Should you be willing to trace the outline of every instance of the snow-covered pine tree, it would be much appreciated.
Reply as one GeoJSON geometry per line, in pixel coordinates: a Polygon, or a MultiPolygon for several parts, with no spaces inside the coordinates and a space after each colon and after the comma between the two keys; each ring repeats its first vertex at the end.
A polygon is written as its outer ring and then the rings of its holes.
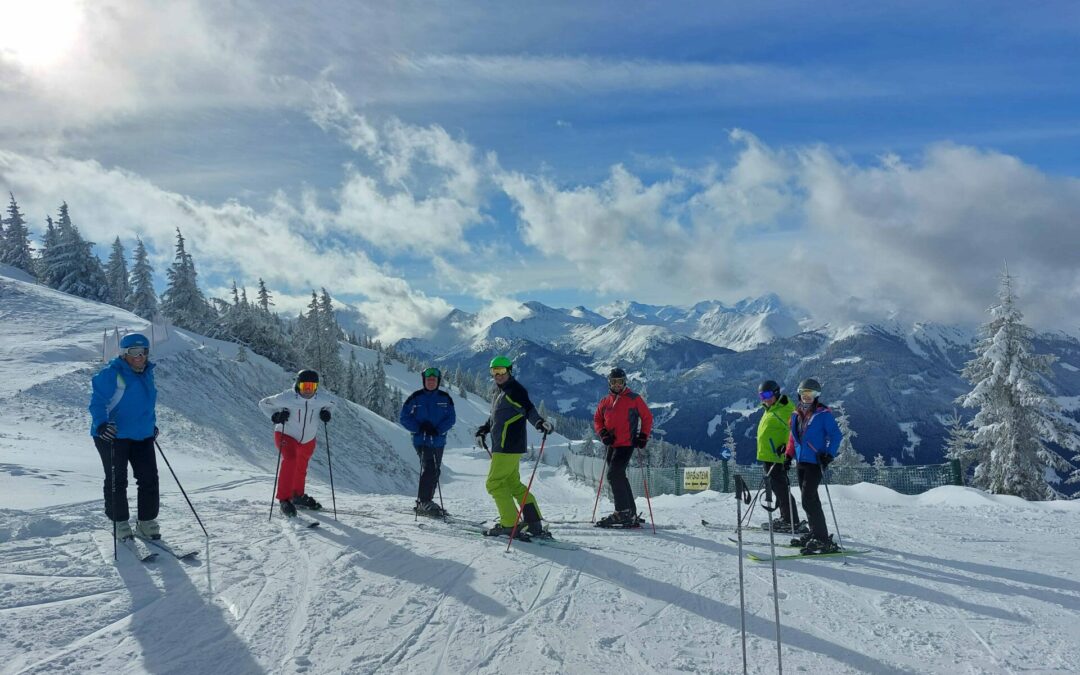
{"type": "Polygon", "coordinates": [[[1034,354],[1032,346],[1034,331],[1024,323],[1013,290],[1013,280],[1006,267],[1000,278],[998,303],[990,308],[991,320],[981,328],[982,336],[975,349],[975,357],[965,365],[962,375],[974,388],[957,400],[962,406],[977,409],[973,422],[977,463],[972,484],[995,494],[1010,494],[1030,500],[1052,499],[1060,495],[1047,479],[1048,470],[1070,472],[1075,468],[1047,444],[1054,443],[1080,451],[1080,439],[1062,420],[1059,407],[1043,388],[1043,377],[1049,374],[1053,356],[1034,354]]]}
{"type": "Polygon", "coordinates": [[[848,467],[856,467],[863,468],[868,466],[864,457],[856,451],[853,445],[853,439],[859,435],[850,427],[850,420],[842,401],[838,401],[831,406],[838,426],[843,436],[836,458],[832,465],[839,468],[848,467]]]}
{"type": "Polygon", "coordinates": [[[58,241],[58,232],[50,215],[46,217],[47,226],[42,238],[42,245],[39,250],[39,256],[35,262],[35,275],[41,282],[50,287],[55,287],[55,281],[52,277],[52,261],[56,254],[58,241]]]}
{"type": "Polygon", "coordinates": [[[318,321],[319,339],[322,345],[323,362],[320,372],[321,376],[328,387],[335,391],[342,383],[344,372],[344,365],[340,357],[340,342],[345,335],[337,321],[331,297],[325,288],[322,288],[318,303],[318,321]]]}
{"type": "Polygon", "coordinates": [[[387,406],[387,397],[386,374],[382,354],[378,353],[375,363],[369,371],[362,403],[365,407],[381,415],[387,406]]]}
{"type": "Polygon", "coordinates": [[[192,256],[186,251],[184,238],[178,227],[177,232],[174,261],[167,272],[168,284],[162,296],[160,306],[162,312],[175,326],[213,337],[219,334],[217,315],[205,298],[197,283],[197,274],[192,256]]]}
{"type": "Polygon", "coordinates": [[[237,354],[235,360],[242,363],[248,361],[247,351],[242,341],[238,346],[237,354]]]}
{"type": "Polygon", "coordinates": [[[265,312],[270,312],[270,306],[275,305],[272,301],[272,297],[265,284],[261,276],[258,281],[259,287],[257,298],[258,307],[265,312]]]}
{"type": "Polygon", "coordinates": [[[9,192],[10,200],[7,211],[7,218],[3,220],[7,226],[3,231],[0,240],[0,262],[22,270],[33,275],[36,271],[29,236],[29,232],[25,224],[25,218],[20,211],[13,194],[9,192]]]}
{"type": "Polygon", "coordinates": [[[56,242],[49,260],[48,278],[57,290],[91,300],[107,302],[109,298],[108,293],[108,283],[101,262],[93,252],[93,242],[85,241],[70,218],[68,206],[65,201],[60,207],[56,233],[56,242]]]}
{"type": "Polygon", "coordinates": [[[357,389],[358,365],[354,349],[350,348],[349,353],[349,360],[345,372],[345,380],[341,395],[347,399],[356,402],[357,400],[357,389]]]}
{"type": "Polygon", "coordinates": [[[973,432],[969,424],[965,422],[955,409],[952,415],[945,419],[944,423],[947,433],[944,456],[950,460],[956,459],[960,462],[962,476],[967,479],[971,465],[977,459],[976,446],[972,438],[973,432]]]}
{"type": "Polygon", "coordinates": [[[126,303],[133,313],[146,320],[152,320],[158,309],[158,301],[153,285],[153,269],[149,263],[147,251],[141,238],[137,238],[137,244],[135,249],[130,277],[130,294],[126,303]]]}
{"type": "Polygon", "coordinates": [[[112,305],[126,309],[130,309],[129,301],[131,294],[131,288],[129,280],[129,273],[124,253],[124,249],[119,237],[116,237],[112,245],[111,253],[106,266],[106,275],[109,297],[108,302],[112,305]]]}
{"type": "Polygon", "coordinates": [[[722,446],[730,452],[731,459],[732,463],[736,461],[736,455],[737,445],[734,436],[734,425],[732,422],[728,422],[724,427],[725,434],[722,446]]]}

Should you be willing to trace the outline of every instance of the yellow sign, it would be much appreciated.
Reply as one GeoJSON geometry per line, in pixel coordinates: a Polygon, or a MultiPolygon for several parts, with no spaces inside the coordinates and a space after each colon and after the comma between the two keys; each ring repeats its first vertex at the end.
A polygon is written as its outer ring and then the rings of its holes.
{"type": "Polygon", "coordinates": [[[688,467],[683,469],[683,490],[688,492],[693,491],[700,491],[709,489],[711,481],[711,467],[688,467]]]}

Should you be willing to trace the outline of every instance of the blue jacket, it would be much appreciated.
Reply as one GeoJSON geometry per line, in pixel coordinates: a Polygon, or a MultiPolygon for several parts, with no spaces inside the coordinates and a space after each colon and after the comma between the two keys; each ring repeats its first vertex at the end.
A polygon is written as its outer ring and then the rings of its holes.
{"type": "Polygon", "coordinates": [[[147,363],[143,373],[136,373],[127,362],[117,356],[92,379],[92,392],[89,408],[92,417],[90,435],[96,436],[98,427],[103,423],[109,421],[116,425],[118,438],[141,440],[153,436],[156,423],[155,405],[157,395],[153,372],[155,364],[147,363]]]}
{"type": "Polygon", "coordinates": [[[418,448],[424,446],[428,447],[443,448],[446,442],[446,434],[456,422],[456,415],[452,397],[446,392],[440,389],[433,390],[421,389],[411,394],[405,402],[400,414],[400,424],[413,434],[413,445],[418,448]],[[434,426],[437,433],[432,435],[422,433],[419,426],[426,421],[434,426]]]}
{"type": "Polygon", "coordinates": [[[788,443],[788,456],[792,456],[797,462],[818,464],[817,453],[823,451],[836,458],[843,435],[830,409],[820,403],[815,403],[815,408],[803,432],[799,434],[799,415],[798,408],[792,413],[789,424],[791,434],[788,443]]]}

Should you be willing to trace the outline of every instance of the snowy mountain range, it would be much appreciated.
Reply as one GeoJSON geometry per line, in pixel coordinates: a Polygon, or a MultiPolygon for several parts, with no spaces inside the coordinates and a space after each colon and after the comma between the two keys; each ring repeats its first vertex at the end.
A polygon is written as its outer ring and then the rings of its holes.
{"type": "MultiPolygon", "coordinates": [[[[427,338],[402,340],[396,347],[448,366],[482,370],[493,354],[504,353],[515,359],[517,372],[538,399],[566,414],[588,418],[605,390],[604,375],[615,364],[631,373],[631,387],[646,391],[650,404],[665,407],[663,427],[667,440],[719,455],[723,425],[733,423],[740,462],[753,462],[757,413],[756,387],[763,379],[775,379],[791,393],[802,378],[815,377],[824,383],[823,401],[843,404],[859,437],[854,446],[870,461],[877,454],[901,464],[941,462],[945,432],[942,421],[956,409],[955,398],[969,389],[959,372],[972,356],[976,331],[971,327],[907,321],[892,316],[879,322],[833,325],[817,322],[803,310],[785,305],[778,296],[771,294],[728,305],[713,301],[682,307],[621,301],[592,310],[582,307],[558,310],[534,301],[523,304],[519,318],[504,317],[482,326],[477,316],[457,310],[450,313],[427,338]]],[[[1059,333],[1039,335],[1036,348],[1059,357],[1049,384],[1065,408],[1072,409],[1080,392],[1080,341],[1059,333]]]]}

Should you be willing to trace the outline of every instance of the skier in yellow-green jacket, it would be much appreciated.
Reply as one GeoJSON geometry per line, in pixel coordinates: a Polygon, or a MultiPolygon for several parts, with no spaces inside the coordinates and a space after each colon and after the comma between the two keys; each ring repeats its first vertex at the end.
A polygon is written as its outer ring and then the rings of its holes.
{"type": "MultiPolygon", "coordinates": [[[[537,430],[546,435],[553,432],[553,425],[541,417],[530,400],[527,391],[512,375],[512,362],[506,356],[497,356],[490,361],[490,371],[497,388],[492,404],[490,417],[476,432],[477,442],[488,449],[487,436],[491,436],[490,452],[491,460],[486,486],[496,505],[499,515],[498,524],[484,532],[490,536],[510,536],[521,500],[525,497],[526,487],[521,481],[519,471],[521,456],[527,449],[527,423],[534,425],[537,430]]],[[[542,537],[548,536],[543,528],[540,511],[534,496],[530,491],[521,513],[522,526],[518,528],[517,537],[527,541],[532,536],[542,537]]]]}
{"type": "MultiPolygon", "coordinates": [[[[764,410],[758,425],[757,436],[757,458],[762,464],[770,487],[778,502],[781,517],[773,520],[772,526],[775,532],[792,533],[792,523],[796,524],[796,533],[805,530],[805,524],[800,522],[797,508],[790,494],[788,475],[791,460],[784,455],[790,434],[789,421],[796,405],[787,396],[780,393],[780,387],[774,380],[765,380],[758,388],[760,402],[764,410]]],[[[767,522],[761,527],[768,528],[767,522]]]]}

